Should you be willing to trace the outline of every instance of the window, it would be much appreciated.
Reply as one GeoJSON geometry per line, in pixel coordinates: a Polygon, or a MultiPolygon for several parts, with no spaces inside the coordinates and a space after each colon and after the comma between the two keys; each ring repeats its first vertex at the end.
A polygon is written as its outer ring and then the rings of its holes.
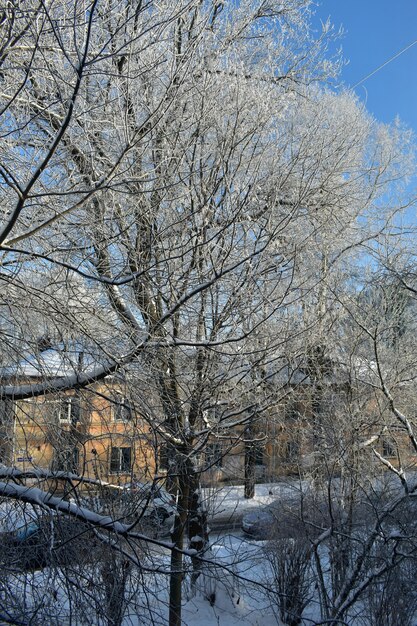
{"type": "Polygon", "coordinates": [[[263,466],[264,464],[264,447],[256,444],[255,449],[255,465],[258,466],[263,466]]]}
{"type": "Polygon", "coordinates": [[[72,424],[75,425],[80,421],[81,408],[80,405],[80,398],[77,396],[73,396],[75,397],[70,398],[70,419],[72,424]]]}
{"type": "Polygon", "coordinates": [[[0,425],[9,425],[13,422],[14,416],[14,412],[13,401],[9,399],[5,399],[0,401],[0,425]]]}
{"type": "Polygon", "coordinates": [[[132,449],[129,447],[112,447],[111,450],[110,469],[110,473],[129,473],[131,469],[132,453],[132,449]]]}
{"type": "Polygon", "coordinates": [[[209,467],[222,467],[223,463],[223,454],[221,444],[217,443],[208,443],[206,449],[206,462],[209,467]]]}
{"type": "Polygon", "coordinates": [[[297,404],[293,402],[292,402],[287,405],[287,406],[285,410],[285,416],[286,420],[291,421],[296,421],[300,418],[300,414],[298,410],[297,404]]]}
{"type": "Polygon", "coordinates": [[[286,443],[285,454],[286,460],[289,461],[294,461],[298,459],[299,458],[300,450],[300,445],[298,441],[292,440],[288,440],[286,443]]]}
{"type": "Polygon", "coordinates": [[[133,416],[131,405],[126,397],[121,397],[114,401],[114,421],[121,421],[125,422],[127,421],[131,421],[133,416]]]}
{"type": "Polygon", "coordinates": [[[159,452],[159,469],[162,470],[168,470],[169,468],[169,453],[168,446],[165,442],[160,445],[159,452]]]}
{"type": "Polygon", "coordinates": [[[80,415],[80,403],[78,397],[67,397],[57,400],[53,400],[45,403],[45,408],[47,412],[47,415],[52,416],[55,422],[64,423],[70,423],[74,425],[79,421],[80,415]]]}
{"type": "Polygon", "coordinates": [[[78,473],[79,467],[79,450],[77,447],[73,447],[58,451],[55,451],[54,458],[52,462],[52,471],[60,471],[74,473],[78,473]]]}
{"type": "Polygon", "coordinates": [[[384,439],[382,443],[382,452],[383,456],[388,457],[395,457],[396,455],[396,449],[395,444],[392,440],[388,439],[384,439]]]}
{"type": "Polygon", "coordinates": [[[64,399],[53,402],[55,406],[53,408],[54,412],[54,416],[61,422],[71,422],[71,400],[69,397],[64,399]]]}

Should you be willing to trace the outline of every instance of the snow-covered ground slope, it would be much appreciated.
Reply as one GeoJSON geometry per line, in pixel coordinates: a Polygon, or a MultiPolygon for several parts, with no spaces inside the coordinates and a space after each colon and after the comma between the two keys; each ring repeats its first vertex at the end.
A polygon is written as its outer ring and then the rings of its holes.
{"type": "Polygon", "coordinates": [[[268,574],[268,566],[265,562],[261,542],[251,543],[241,538],[229,534],[215,538],[212,544],[213,558],[217,564],[200,584],[195,597],[187,602],[183,610],[183,621],[188,626],[277,626],[277,619],[271,610],[269,601],[264,589],[264,585],[268,574]]]}
{"type": "MultiPolygon", "coordinates": [[[[262,587],[266,579],[266,566],[263,558],[261,542],[250,542],[232,534],[217,535],[213,533],[211,551],[205,571],[193,590],[185,583],[183,614],[183,623],[187,626],[275,626],[277,621],[269,607],[268,599],[262,587]]],[[[39,605],[46,606],[50,625],[78,624],[74,619],[72,603],[67,586],[67,576],[74,577],[70,571],[46,567],[41,571],[16,574],[7,577],[2,592],[16,596],[14,603],[18,615],[31,619],[32,612],[40,618],[39,605]],[[51,588],[57,591],[51,594],[51,588]]],[[[147,552],[144,572],[139,576],[133,575],[129,582],[126,597],[128,598],[123,626],[135,626],[166,625],[168,620],[169,551],[164,548],[150,548],[147,552]]],[[[279,486],[257,485],[255,500],[244,500],[242,487],[228,487],[215,493],[206,491],[204,495],[215,516],[241,515],[245,511],[264,506],[279,496],[279,486]]],[[[2,503],[3,521],[2,530],[12,530],[37,518],[40,512],[27,505],[23,507],[2,503]]],[[[91,563],[91,572],[88,567],[82,574],[99,582],[101,564],[95,573],[91,563]]],[[[98,615],[91,613],[91,623],[101,626],[98,615]]]]}
{"type": "Polygon", "coordinates": [[[287,479],[280,482],[255,485],[255,497],[247,500],[244,496],[244,488],[242,485],[236,486],[225,486],[221,488],[209,488],[203,489],[202,497],[209,512],[209,518],[213,528],[223,523],[233,525],[235,529],[240,528],[242,517],[245,513],[262,508],[281,498],[290,499],[294,498],[300,494],[301,489],[305,489],[306,485],[294,480],[287,479]]]}

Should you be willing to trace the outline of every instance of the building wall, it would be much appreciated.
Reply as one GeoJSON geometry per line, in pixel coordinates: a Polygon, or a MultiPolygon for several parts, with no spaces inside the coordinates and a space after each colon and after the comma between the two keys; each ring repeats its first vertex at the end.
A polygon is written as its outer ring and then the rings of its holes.
{"type": "MultiPolygon", "coordinates": [[[[87,390],[38,398],[3,408],[0,418],[0,452],[4,463],[26,470],[36,467],[68,470],[86,477],[98,479],[115,484],[125,484],[135,478],[142,480],[152,480],[156,470],[156,454],[153,435],[148,426],[124,398],[122,387],[110,384],[98,384],[87,390]],[[67,404],[71,404],[71,413],[65,414],[67,404]],[[12,410],[16,419],[9,418],[12,410]]],[[[365,397],[355,410],[347,405],[344,389],[328,388],[325,409],[320,416],[314,415],[311,389],[298,387],[277,407],[257,420],[253,427],[252,436],[258,449],[256,456],[255,475],[257,481],[272,481],[278,478],[314,468],[323,447],[336,453],[342,433],[350,450],[380,429],[380,435],[374,444],[375,449],[397,467],[401,461],[414,464],[416,456],[405,433],[390,426],[390,416],[379,414],[378,402],[365,397]],[[380,423],[386,420],[386,429],[382,432],[380,423]]],[[[214,485],[224,482],[239,483],[244,481],[245,457],[245,441],[249,435],[243,426],[211,437],[199,460],[203,484],[214,485]]],[[[367,463],[377,461],[370,447],[361,452],[367,463]]]]}
{"type": "Polygon", "coordinates": [[[148,427],[133,408],[128,410],[129,404],[125,401],[120,389],[97,385],[82,392],[48,396],[14,403],[14,426],[8,430],[8,457],[7,462],[18,468],[26,470],[36,467],[72,471],[89,478],[95,478],[116,484],[128,483],[132,478],[143,479],[153,476],[155,469],[155,454],[148,427]]]}

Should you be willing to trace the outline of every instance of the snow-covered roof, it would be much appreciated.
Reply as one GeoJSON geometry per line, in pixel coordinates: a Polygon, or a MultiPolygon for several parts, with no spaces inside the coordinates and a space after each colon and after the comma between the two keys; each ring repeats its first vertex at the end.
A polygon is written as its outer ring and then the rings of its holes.
{"type": "Polygon", "coordinates": [[[101,366],[112,363],[110,358],[98,352],[94,354],[91,349],[85,350],[78,344],[62,346],[54,346],[34,354],[28,355],[13,364],[0,369],[0,375],[3,379],[16,378],[22,379],[39,378],[45,379],[52,378],[67,378],[84,372],[92,369],[99,365],[101,366]]]}

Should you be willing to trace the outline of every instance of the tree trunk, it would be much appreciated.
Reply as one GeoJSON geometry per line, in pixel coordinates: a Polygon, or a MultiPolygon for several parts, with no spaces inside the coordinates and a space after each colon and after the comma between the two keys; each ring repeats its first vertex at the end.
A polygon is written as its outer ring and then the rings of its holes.
{"type": "Polygon", "coordinates": [[[244,492],[244,496],[246,499],[250,499],[254,497],[255,493],[255,488],[256,476],[255,472],[256,468],[256,444],[250,440],[245,443],[245,463],[244,492]]]}
{"type": "Polygon", "coordinates": [[[191,577],[191,587],[194,591],[196,583],[201,573],[202,565],[201,561],[199,557],[206,551],[208,545],[209,537],[207,519],[207,512],[201,500],[201,493],[199,481],[199,476],[194,472],[190,481],[188,530],[189,546],[189,550],[196,550],[197,556],[191,556],[193,571],[191,577]]]}
{"type": "Polygon", "coordinates": [[[189,478],[185,467],[179,468],[178,485],[177,514],[175,518],[173,531],[171,536],[174,547],[171,552],[170,577],[169,616],[169,626],[181,626],[182,580],[183,582],[183,556],[182,551],[184,547],[184,534],[187,521],[187,517],[189,494],[189,478]]]}

